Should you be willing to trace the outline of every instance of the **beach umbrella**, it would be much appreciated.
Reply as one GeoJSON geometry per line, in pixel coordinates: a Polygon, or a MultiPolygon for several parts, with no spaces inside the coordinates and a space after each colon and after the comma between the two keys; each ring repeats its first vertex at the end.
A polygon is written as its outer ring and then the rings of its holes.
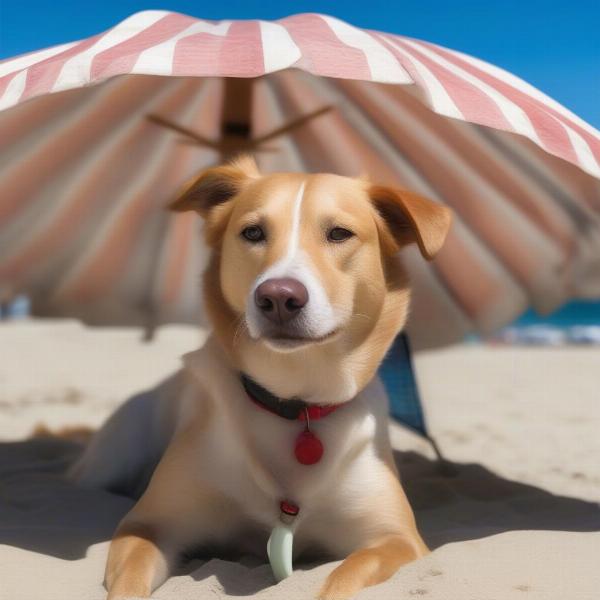
{"type": "Polygon", "coordinates": [[[198,171],[242,151],[253,152],[263,170],[329,171],[345,175],[368,174],[374,182],[408,188],[452,207],[456,217],[444,249],[427,265],[412,247],[402,251],[415,288],[409,330],[414,347],[429,347],[452,342],[471,332],[489,333],[513,320],[530,305],[540,312],[550,312],[568,299],[600,297],[600,133],[525,81],[480,60],[424,41],[357,28],[333,17],[306,13],[274,21],[207,21],[165,11],[147,11],[135,14],[102,34],[0,62],[0,300],[24,292],[30,297],[35,315],[73,315],[93,323],[139,323],[151,326],[170,321],[199,322],[199,274],[206,257],[197,216],[164,211],[177,189],[198,171]]]}

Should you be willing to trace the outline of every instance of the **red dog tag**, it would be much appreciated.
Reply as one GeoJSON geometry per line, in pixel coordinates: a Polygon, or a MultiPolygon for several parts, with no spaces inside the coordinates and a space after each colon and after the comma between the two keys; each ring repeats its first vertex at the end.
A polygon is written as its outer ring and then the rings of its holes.
{"type": "Polygon", "coordinates": [[[298,462],[304,465],[311,465],[317,463],[321,460],[324,451],[322,442],[310,430],[306,429],[297,436],[295,447],[295,455],[298,462]]]}

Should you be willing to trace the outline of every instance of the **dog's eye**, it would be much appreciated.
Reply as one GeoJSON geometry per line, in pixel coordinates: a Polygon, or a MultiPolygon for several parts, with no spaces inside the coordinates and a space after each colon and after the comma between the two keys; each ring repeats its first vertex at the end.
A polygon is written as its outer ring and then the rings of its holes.
{"type": "Polygon", "coordinates": [[[252,225],[247,227],[242,230],[241,235],[242,237],[251,242],[256,243],[265,240],[265,235],[261,227],[256,225],[252,225]]]}
{"type": "Polygon", "coordinates": [[[346,229],[339,227],[334,227],[328,231],[327,236],[328,241],[335,242],[342,242],[354,236],[354,233],[346,229]]]}

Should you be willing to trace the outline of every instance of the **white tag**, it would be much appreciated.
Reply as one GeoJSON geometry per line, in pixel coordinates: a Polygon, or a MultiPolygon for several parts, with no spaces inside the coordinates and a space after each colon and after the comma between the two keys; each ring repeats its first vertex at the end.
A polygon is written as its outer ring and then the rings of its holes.
{"type": "Polygon", "coordinates": [[[267,545],[267,552],[274,577],[278,582],[290,576],[293,571],[292,562],[293,540],[293,529],[290,525],[280,522],[273,529],[267,545]]]}

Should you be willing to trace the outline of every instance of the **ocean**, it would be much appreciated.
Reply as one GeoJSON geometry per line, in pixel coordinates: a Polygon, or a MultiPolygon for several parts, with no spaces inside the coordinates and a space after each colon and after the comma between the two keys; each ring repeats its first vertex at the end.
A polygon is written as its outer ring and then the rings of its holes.
{"type": "Polygon", "coordinates": [[[576,325],[600,325],[600,301],[572,301],[553,313],[543,316],[539,315],[532,310],[527,311],[512,324],[516,326],[527,326],[539,324],[545,324],[562,328],[570,327],[576,325]]]}

